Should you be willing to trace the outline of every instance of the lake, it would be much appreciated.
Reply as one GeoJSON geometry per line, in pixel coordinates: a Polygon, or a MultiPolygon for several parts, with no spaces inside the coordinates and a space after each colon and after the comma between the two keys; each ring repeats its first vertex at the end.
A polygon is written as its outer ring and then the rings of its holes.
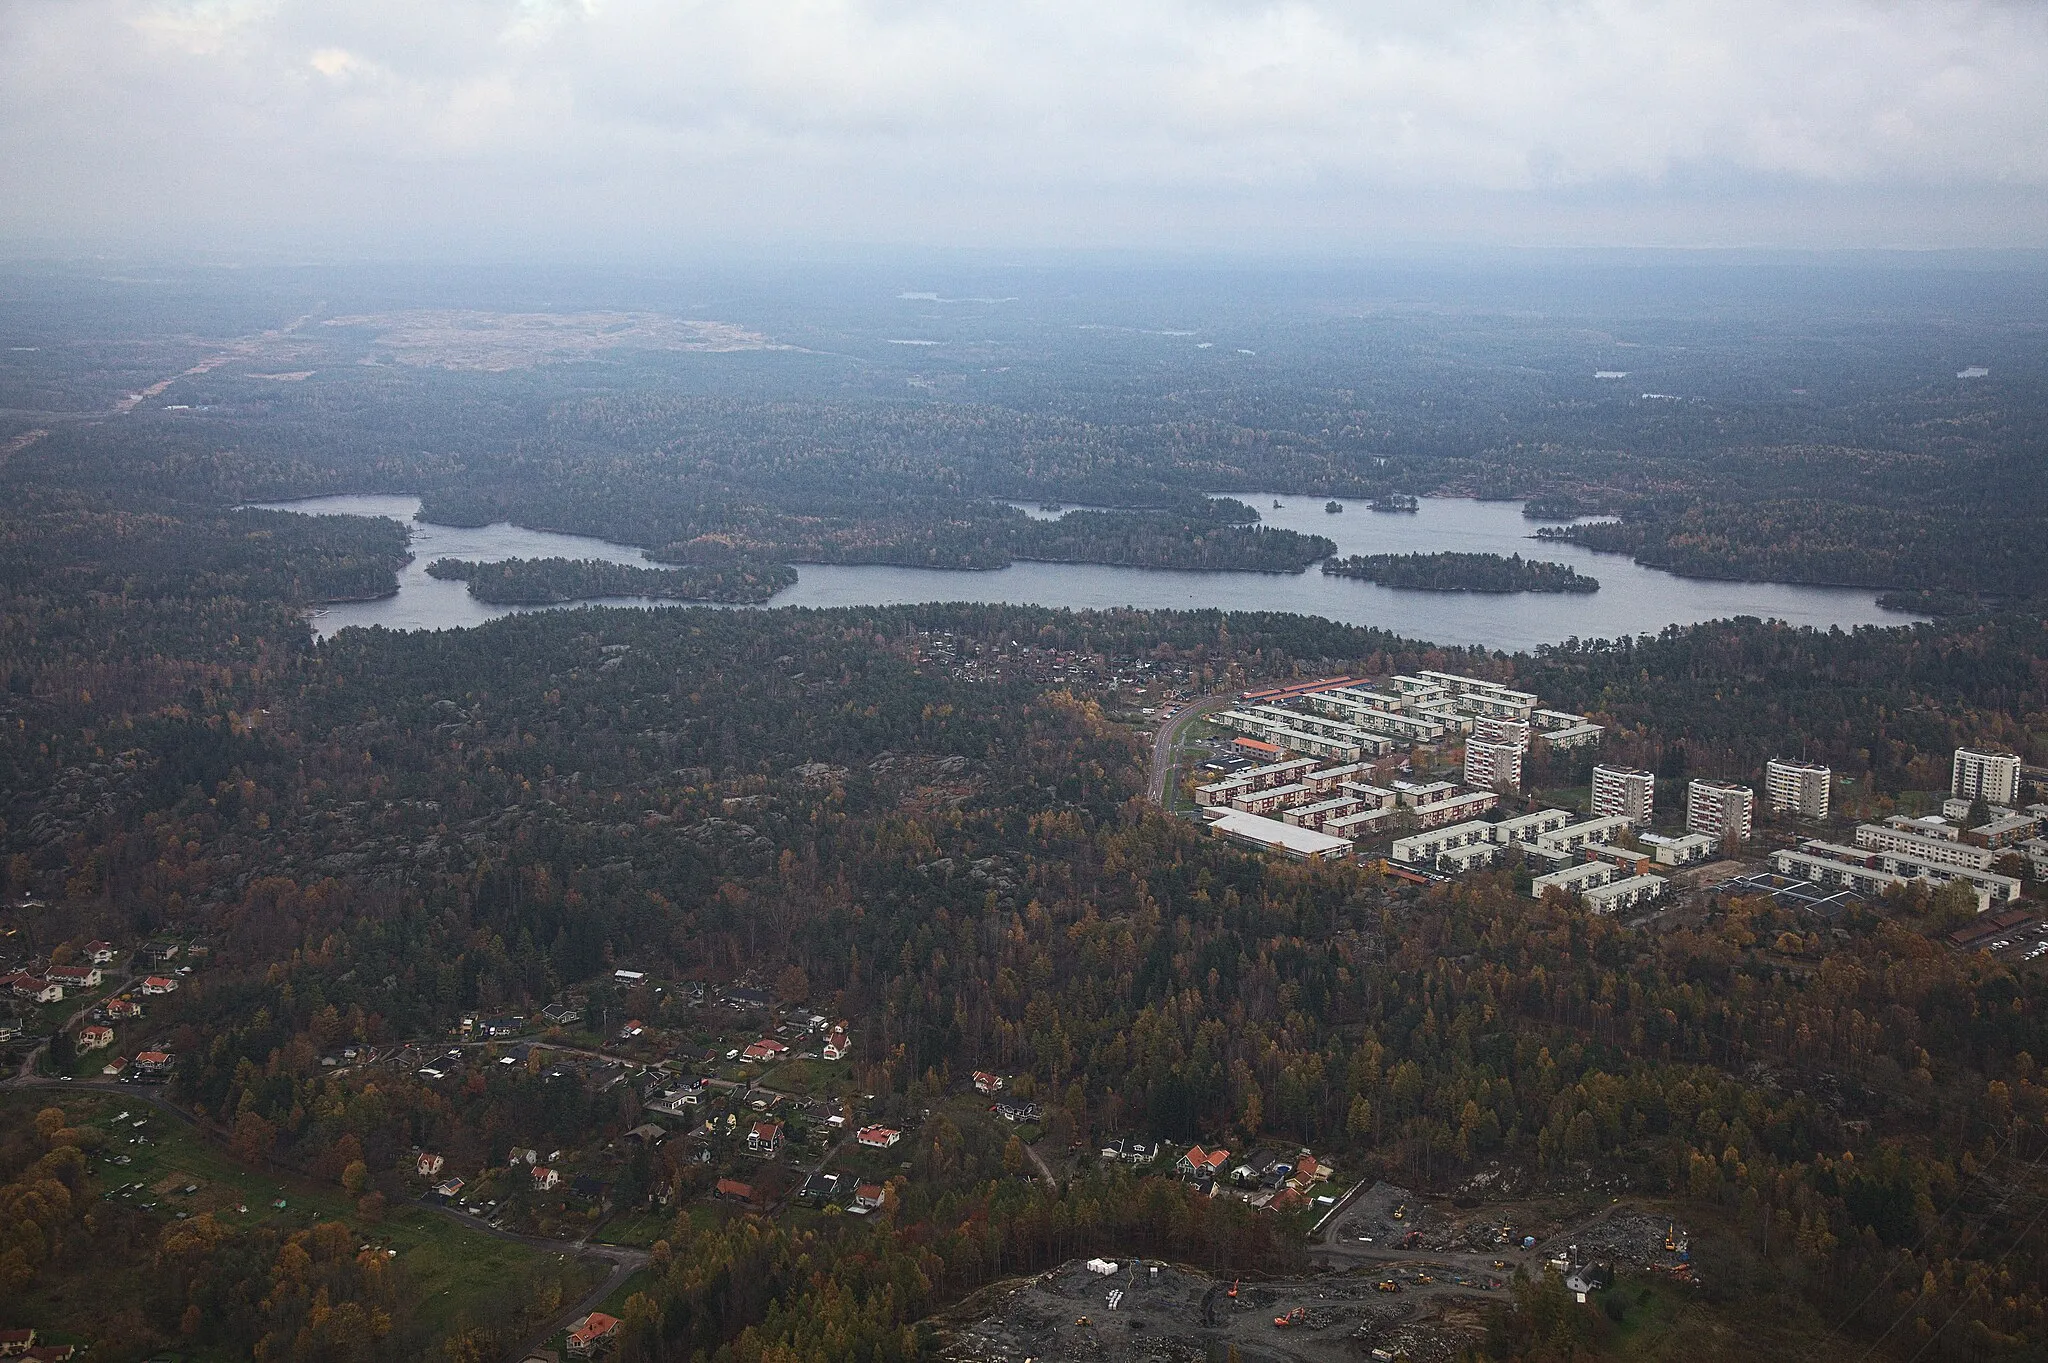
{"type": "MultiPolygon", "coordinates": [[[[1456,551],[1510,553],[1562,562],[1600,579],[1601,591],[1590,595],[1437,593],[1397,589],[1322,574],[1196,573],[1092,565],[1025,563],[987,572],[889,567],[799,564],[799,583],[776,596],[769,606],[830,607],[964,601],[1088,608],[1204,609],[1296,612],[1385,629],[1420,640],[1515,651],[1564,640],[1657,632],[1666,625],[1748,615],[1819,627],[1907,623],[1916,617],[1881,610],[1872,590],[1688,579],[1636,565],[1627,557],[1534,540],[1535,523],[1522,518],[1520,503],[1425,498],[1415,514],[1375,513],[1352,501],[1340,515],[1324,511],[1326,498],[1233,493],[1258,509],[1266,524],[1329,536],[1342,554],[1456,551]]],[[[504,524],[462,529],[416,521],[419,499],[407,496],[345,495],[261,504],[273,510],[392,517],[411,527],[414,561],[399,573],[400,590],[392,598],[327,606],[311,621],[321,638],[356,624],[410,630],[472,626],[528,607],[491,606],[469,597],[465,583],[427,577],[425,564],[443,556],[479,561],[563,556],[654,567],[639,548],[504,524]]],[[[604,603],[667,608],[679,603],[632,598],[604,603]]]]}

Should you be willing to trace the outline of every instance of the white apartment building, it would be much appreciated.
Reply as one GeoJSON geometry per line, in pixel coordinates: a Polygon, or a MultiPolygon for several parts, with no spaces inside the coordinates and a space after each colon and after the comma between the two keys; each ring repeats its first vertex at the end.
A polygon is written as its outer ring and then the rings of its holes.
{"type": "Polygon", "coordinates": [[[1651,822],[1654,799],[1655,776],[1649,771],[1604,764],[1594,767],[1591,804],[1593,815],[1601,817],[1618,817],[1637,827],[1647,827],[1651,822]]]}
{"type": "Polygon", "coordinates": [[[1719,847],[1719,839],[1696,833],[1673,836],[1645,833],[1638,835],[1638,841],[1650,850],[1659,865],[1676,866],[1695,864],[1706,861],[1719,847]]]}
{"type": "Polygon", "coordinates": [[[1952,765],[1952,793],[1956,798],[1967,800],[1983,799],[1987,804],[2010,806],[2017,801],[2021,761],[2016,755],[1959,747],[1954,753],[1952,765]]]}
{"type": "Polygon", "coordinates": [[[1823,765],[1773,757],[1766,765],[1765,795],[1768,807],[1774,812],[1790,813],[1809,819],[1826,819],[1830,809],[1832,770],[1823,765]]]}
{"type": "Polygon", "coordinates": [[[1588,909],[1594,912],[1609,913],[1624,911],[1655,900],[1663,895],[1669,883],[1657,875],[1636,875],[1583,890],[1581,896],[1588,909]]]}
{"type": "Polygon", "coordinates": [[[1496,743],[1511,744],[1525,748],[1529,745],[1533,730],[1526,720],[1499,718],[1483,716],[1475,719],[1472,733],[1475,739],[1496,743]]]}
{"type": "Polygon", "coordinates": [[[1544,835],[1566,827],[1573,821],[1575,816],[1564,810],[1547,809],[1501,820],[1493,825],[1495,840],[1503,845],[1535,842],[1544,835]]]}
{"type": "Polygon", "coordinates": [[[1717,843],[1731,835],[1740,840],[1748,840],[1752,834],[1754,794],[1748,787],[1738,784],[1705,780],[1692,780],[1687,785],[1686,832],[1708,837],[1717,843]]]}
{"type": "Polygon", "coordinates": [[[1976,870],[1989,870],[1995,855],[1991,849],[1958,840],[1928,835],[1895,826],[1867,824],[1858,825],[1854,837],[1856,846],[1862,849],[1908,853],[1929,864],[1976,870]]]}
{"type": "Polygon", "coordinates": [[[1489,822],[1474,820],[1418,833],[1397,839],[1392,844],[1391,854],[1394,860],[1414,865],[1432,865],[1445,851],[1481,844],[1495,846],[1493,836],[1494,825],[1489,822]]]}
{"type": "Polygon", "coordinates": [[[1467,741],[1464,758],[1463,781],[1467,787],[1480,790],[1496,789],[1502,786],[1516,790],[1520,789],[1525,748],[1519,743],[1491,742],[1475,738],[1467,741]]]}
{"type": "Polygon", "coordinates": [[[1540,900],[1547,890],[1554,889],[1564,893],[1580,893],[1587,889],[1611,883],[1620,874],[1612,863],[1593,861],[1574,865],[1533,877],[1530,896],[1540,900]]]}
{"type": "Polygon", "coordinates": [[[1488,842],[1442,851],[1436,858],[1436,869],[1445,873],[1458,874],[1490,866],[1496,862],[1504,850],[1498,845],[1488,842]]]}
{"type": "Polygon", "coordinates": [[[1537,846],[1553,853],[1574,853],[1592,843],[1604,843],[1608,837],[1630,826],[1630,821],[1620,816],[1604,816],[1571,824],[1538,836],[1534,840],[1537,846]]]}

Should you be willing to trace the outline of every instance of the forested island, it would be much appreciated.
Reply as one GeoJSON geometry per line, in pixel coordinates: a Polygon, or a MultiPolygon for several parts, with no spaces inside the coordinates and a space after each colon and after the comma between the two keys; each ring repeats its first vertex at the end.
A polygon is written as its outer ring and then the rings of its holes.
{"type": "Polygon", "coordinates": [[[1019,559],[1171,569],[1217,571],[1303,572],[1309,564],[1335,553],[1335,544],[1326,537],[1267,527],[1225,522],[1215,515],[1094,511],[1075,511],[1055,521],[1033,522],[1028,528],[1013,531],[1009,542],[1012,556],[1019,559]]]}
{"type": "Polygon", "coordinates": [[[1323,570],[1326,575],[1368,580],[1384,586],[1441,592],[1518,593],[1528,592],[1589,594],[1599,590],[1599,581],[1560,563],[1523,559],[1518,553],[1505,556],[1496,554],[1443,552],[1352,556],[1324,561],[1323,570]]]}
{"type": "Polygon", "coordinates": [[[787,565],[744,562],[725,566],[692,566],[664,569],[650,569],[598,560],[514,559],[482,563],[443,557],[428,565],[426,572],[437,579],[467,581],[470,595],[487,603],[505,605],[546,605],[614,597],[637,597],[728,604],[758,604],[797,582],[797,571],[787,565]]]}

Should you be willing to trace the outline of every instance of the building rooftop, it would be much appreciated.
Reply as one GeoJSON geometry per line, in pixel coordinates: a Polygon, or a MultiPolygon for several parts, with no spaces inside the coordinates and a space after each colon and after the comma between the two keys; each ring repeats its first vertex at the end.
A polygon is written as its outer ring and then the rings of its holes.
{"type": "Polygon", "coordinates": [[[1253,843],[1292,855],[1308,857],[1325,857],[1348,854],[1353,847],[1350,840],[1281,821],[1238,811],[1219,811],[1211,809],[1211,829],[1219,834],[1253,843]]]}

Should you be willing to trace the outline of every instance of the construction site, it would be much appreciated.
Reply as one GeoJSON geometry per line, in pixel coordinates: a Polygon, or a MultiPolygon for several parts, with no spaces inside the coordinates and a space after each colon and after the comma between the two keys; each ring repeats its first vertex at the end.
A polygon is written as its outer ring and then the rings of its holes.
{"type": "Polygon", "coordinates": [[[1220,1279],[1169,1264],[1117,1261],[1111,1274],[1098,1271],[1107,1261],[1076,1261],[1005,1291],[981,1318],[951,1333],[944,1355],[961,1363],[1049,1363],[1053,1360],[1099,1360],[1110,1363],[1332,1363],[1401,1356],[1417,1363],[1447,1363],[1482,1333],[1483,1290],[1443,1290],[1414,1280],[1416,1274],[1353,1272],[1257,1283],[1220,1279]]]}

